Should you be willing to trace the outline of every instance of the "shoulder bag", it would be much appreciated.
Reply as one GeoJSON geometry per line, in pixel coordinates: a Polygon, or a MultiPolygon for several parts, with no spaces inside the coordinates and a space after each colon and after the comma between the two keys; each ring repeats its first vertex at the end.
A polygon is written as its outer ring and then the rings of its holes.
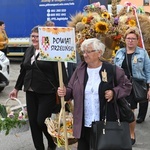
{"type": "MultiPolygon", "coordinates": [[[[118,105],[118,107],[120,114],[120,121],[124,121],[130,123],[134,121],[135,119],[134,114],[130,106],[130,105],[125,98],[123,98],[116,100],[116,101],[118,105]]],[[[114,84],[116,86],[117,85],[116,74],[116,65],[114,65],[113,68],[114,84]]],[[[114,97],[117,99],[117,96],[114,97]]]]}
{"type": "Polygon", "coordinates": [[[126,61],[127,67],[130,77],[130,79],[132,83],[132,88],[134,96],[134,100],[138,103],[142,102],[147,101],[147,82],[146,84],[145,80],[141,79],[139,79],[132,77],[129,67],[128,61],[127,58],[127,52],[126,54],[126,61]]]}
{"type": "Polygon", "coordinates": [[[107,103],[106,101],[105,114],[105,120],[101,121],[97,121],[92,123],[90,143],[90,150],[132,150],[131,138],[130,137],[129,123],[125,122],[120,122],[119,115],[117,111],[118,120],[113,122],[114,121],[107,121],[107,103]]]}

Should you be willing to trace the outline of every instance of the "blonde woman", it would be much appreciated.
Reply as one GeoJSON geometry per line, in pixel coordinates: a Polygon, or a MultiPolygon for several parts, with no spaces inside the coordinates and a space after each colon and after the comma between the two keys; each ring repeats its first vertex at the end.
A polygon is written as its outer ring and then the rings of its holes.
{"type": "MultiPolygon", "coordinates": [[[[118,66],[124,69],[125,73],[130,80],[130,74],[135,78],[142,79],[146,81],[149,87],[148,89],[147,96],[148,100],[150,100],[150,61],[147,51],[142,48],[138,47],[139,33],[138,29],[134,27],[132,27],[128,29],[125,34],[125,39],[126,47],[122,48],[121,49],[117,51],[116,56],[114,60],[114,63],[118,66]],[[127,63],[128,61],[128,65],[127,63]]],[[[135,136],[135,129],[136,121],[135,121],[130,124],[130,130],[132,145],[135,144],[136,141],[135,136]]],[[[134,96],[132,90],[131,93],[127,98],[128,101],[131,105],[132,110],[134,111],[137,107],[137,103],[134,99],[134,96]]]]}

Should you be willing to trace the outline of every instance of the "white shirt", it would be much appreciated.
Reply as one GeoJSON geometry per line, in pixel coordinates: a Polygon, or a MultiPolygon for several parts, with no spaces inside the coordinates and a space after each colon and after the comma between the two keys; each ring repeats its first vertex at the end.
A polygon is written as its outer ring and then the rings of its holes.
{"type": "Polygon", "coordinates": [[[36,50],[35,53],[31,58],[31,64],[35,61],[35,57],[39,54],[40,50],[36,50]]]}
{"type": "MultiPolygon", "coordinates": [[[[32,65],[35,60],[35,57],[39,54],[40,50],[36,50],[35,53],[36,54],[31,57],[31,63],[32,65]]],[[[31,87],[27,90],[29,91],[33,91],[31,88],[31,87]]]]}
{"type": "Polygon", "coordinates": [[[95,121],[99,121],[100,119],[100,110],[99,95],[98,90],[99,92],[99,85],[101,81],[100,77],[99,72],[101,68],[101,66],[97,68],[87,68],[88,80],[85,88],[85,92],[84,107],[84,117],[85,115],[84,120],[85,118],[84,122],[84,126],[89,127],[91,127],[92,122],[95,121]]]}

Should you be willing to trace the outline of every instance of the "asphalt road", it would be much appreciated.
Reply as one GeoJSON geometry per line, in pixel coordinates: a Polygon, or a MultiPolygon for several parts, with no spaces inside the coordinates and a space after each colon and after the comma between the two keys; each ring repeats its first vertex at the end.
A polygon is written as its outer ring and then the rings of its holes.
{"type": "MultiPolygon", "coordinates": [[[[35,150],[34,146],[33,145],[31,137],[30,130],[26,131],[15,134],[10,134],[6,136],[5,135],[4,133],[0,133],[0,150],[35,150]]],[[[150,150],[150,116],[149,118],[150,112],[150,108],[149,108],[145,122],[144,122],[141,124],[137,124],[136,127],[136,143],[133,147],[133,150],[150,150]]],[[[15,84],[16,80],[16,79],[19,73],[19,62],[16,63],[12,62],[10,68],[10,83],[0,94],[0,102],[1,104],[5,104],[5,102],[8,98],[9,91],[10,92],[13,88],[15,84]]],[[[21,91],[20,90],[18,99],[24,104],[25,104],[25,95],[23,91],[21,91]]],[[[69,148],[72,150],[76,150],[76,143],[69,148]]],[[[57,148],[57,150],[61,150],[64,148],[57,148]]],[[[45,138],[44,139],[45,145],[47,145],[45,138]]],[[[11,103],[13,104],[12,101],[11,103]]],[[[137,110],[136,113],[137,115],[137,110]]]]}

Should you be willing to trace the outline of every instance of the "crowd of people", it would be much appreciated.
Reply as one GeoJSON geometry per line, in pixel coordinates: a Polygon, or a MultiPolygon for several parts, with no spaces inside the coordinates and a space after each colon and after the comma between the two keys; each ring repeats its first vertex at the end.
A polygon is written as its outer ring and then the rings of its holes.
{"type": "MultiPolygon", "coordinates": [[[[101,101],[112,100],[113,98],[113,93],[114,89],[107,94],[108,90],[103,87],[102,86],[103,76],[101,76],[101,71],[103,70],[100,66],[106,63],[100,61],[100,57],[105,49],[100,46],[94,44],[97,39],[89,39],[84,41],[81,45],[81,50],[83,53],[84,59],[84,63],[79,65],[75,71],[68,84],[68,87],[62,88],[64,89],[58,88],[58,92],[60,96],[65,96],[68,98],[73,98],[75,103],[75,119],[77,114],[78,114],[78,119],[80,119],[81,124],[75,124],[74,133],[75,131],[75,137],[79,138],[78,149],[89,149],[90,129],[91,122],[95,120],[96,121],[101,119],[103,112],[101,112],[103,107],[103,102],[101,101]],[[96,51],[101,51],[101,55],[98,56],[98,52],[96,51]],[[76,111],[77,110],[81,114],[80,116],[76,111]],[[96,118],[97,114],[101,118],[96,118]],[[81,97],[77,96],[79,92],[81,97]],[[78,127],[78,132],[76,131],[76,127],[78,127]],[[97,64],[97,65],[93,67],[93,64],[97,64]],[[93,112],[92,108],[96,109],[93,112]],[[100,116],[98,111],[98,110],[100,110],[100,116]],[[104,96],[105,100],[101,97],[104,96]],[[77,86],[81,88],[77,88],[77,86]],[[102,90],[106,90],[105,92],[102,90]],[[96,106],[94,105],[96,102],[96,106]],[[83,83],[83,85],[80,84],[83,83]],[[93,114],[93,116],[90,115],[93,114]],[[99,78],[100,75],[100,80],[99,78]]],[[[137,46],[140,36],[139,29],[130,27],[126,32],[124,37],[125,41],[126,47],[122,48],[118,50],[114,59],[114,64],[121,68],[122,68],[130,83],[132,82],[131,77],[136,77],[134,78],[142,79],[146,81],[148,87],[147,94],[147,99],[149,99],[142,103],[139,103],[139,111],[137,119],[130,124],[130,130],[131,142],[133,146],[136,141],[135,127],[136,123],[142,123],[145,119],[147,111],[148,106],[148,102],[150,99],[150,69],[149,71],[150,65],[150,60],[147,51],[137,46]],[[128,68],[128,64],[129,66],[129,71],[128,68]],[[127,65],[127,61],[129,62],[127,65]],[[130,73],[131,71],[131,75],[130,77],[130,73]]],[[[137,107],[137,103],[134,98],[133,90],[129,91],[124,96],[130,104],[131,108],[134,112],[137,107]]],[[[107,75],[112,74],[107,71],[107,75]]],[[[79,122],[79,120],[75,120],[75,122],[79,122]]],[[[121,90],[120,93],[124,93],[121,90]]],[[[108,89],[111,87],[107,86],[108,89]]],[[[117,93],[115,90],[115,94],[117,93]]]]}
{"type": "MultiPolygon", "coordinates": [[[[19,90],[24,90],[26,94],[26,101],[30,126],[31,128],[31,133],[35,149],[40,150],[46,150],[43,141],[43,132],[47,140],[47,150],[55,150],[56,146],[50,134],[48,133],[47,128],[44,122],[47,117],[51,117],[56,105],[56,91],[60,97],[65,97],[66,102],[71,99],[74,101],[74,109],[73,116],[74,120],[73,129],[73,136],[78,139],[78,143],[77,150],[90,150],[90,139],[91,125],[93,121],[99,121],[104,119],[104,109],[107,102],[109,111],[107,118],[108,121],[116,121],[117,118],[114,106],[114,97],[116,94],[118,99],[125,97],[134,113],[138,104],[134,99],[131,81],[131,76],[134,77],[145,80],[148,86],[147,97],[148,100],[139,104],[139,112],[137,118],[134,122],[130,123],[130,133],[132,146],[136,141],[136,135],[135,131],[136,123],[142,123],[145,119],[148,107],[148,102],[150,99],[150,60],[147,52],[145,49],[138,47],[138,43],[140,36],[138,28],[129,28],[124,35],[125,44],[126,46],[118,50],[113,61],[116,66],[116,75],[117,85],[114,85],[113,74],[113,66],[114,65],[101,59],[105,51],[106,47],[100,39],[94,38],[90,38],[83,41],[81,45],[81,50],[84,59],[82,61],[77,51],[76,55],[78,59],[77,64],[68,63],[66,71],[66,65],[62,62],[62,66],[64,87],[59,87],[58,67],[56,62],[42,61],[38,60],[39,54],[39,39],[38,26],[35,26],[31,31],[31,36],[32,45],[25,51],[20,68],[20,73],[16,81],[15,87],[9,94],[9,98],[17,98],[19,90]]],[[[4,52],[7,56],[7,50],[8,38],[5,29],[5,23],[0,20],[0,50],[4,52]]],[[[46,21],[44,25],[54,27],[55,23],[51,21],[46,21]]]]}

